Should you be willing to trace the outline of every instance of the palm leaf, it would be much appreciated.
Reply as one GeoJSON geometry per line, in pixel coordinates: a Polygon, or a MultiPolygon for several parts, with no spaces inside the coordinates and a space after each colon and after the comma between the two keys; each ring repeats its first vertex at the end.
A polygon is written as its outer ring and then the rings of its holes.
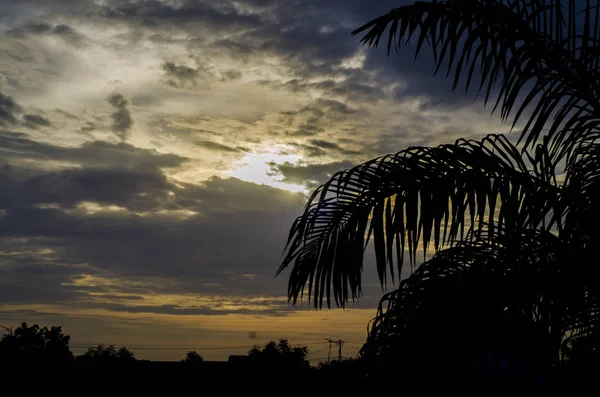
{"type": "Polygon", "coordinates": [[[546,151],[541,150],[527,163],[516,148],[503,136],[491,135],[479,142],[460,140],[454,145],[442,145],[434,148],[414,147],[395,154],[375,159],[349,170],[338,173],[312,194],[302,215],[294,222],[289,235],[286,255],[278,273],[293,264],[288,287],[288,297],[295,302],[308,289],[309,300],[313,298],[314,306],[321,307],[325,298],[329,307],[332,293],[336,304],[343,307],[351,297],[354,301],[360,294],[364,248],[373,235],[377,270],[383,287],[387,282],[387,275],[396,265],[398,278],[401,273],[406,249],[411,266],[417,262],[417,249],[422,246],[426,253],[431,244],[435,250],[464,237],[466,230],[502,228],[508,234],[518,234],[522,228],[552,227],[561,220],[563,210],[559,206],[560,188],[552,183],[552,167],[545,167],[542,160],[546,151]]]}
{"type": "Polygon", "coordinates": [[[593,288],[594,279],[569,269],[565,264],[565,248],[559,237],[549,232],[527,230],[519,240],[504,233],[496,233],[493,239],[479,234],[473,240],[461,242],[454,247],[438,252],[432,259],[424,263],[393,292],[385,295],[380,303],[377,315],[371,324],[368,339],[360,353],[363,358],[376,359],[388,366],[394,362],[410,363],[410,357],[397,358],[402,354],[407,355],[408,345],[422,346],[427,343],[444,347],[461,346],[461,357],[474,358],[477,349],[488,346],[496,328],[506,321],[505,313],[512,313],[512,318],[521,318],[524,322],[521,326],[506,330],[502,337],[526,335],[527,327],[541,338],[547,337],[550,345],[543,348],[544,354],[550,354],[549,362],[558,358],[562,341],[570,331],[578,330],[578,334],[586,334],[598,321],[598,297],[589,293],[593,288]]]}
{"type": "Polygon", "coordinates": [[[478,76],[479,91],[484,91],[486,102],[496,95],[494,110],[499,106],[503,119],[513,115],[513,128],[526,111],[531,112],[520,137],[531,148],[546,135],[555,165],[581,142],[597,135],[600,111],[600,75],[598,68],[600,57],[599,1],[585,2],[550,0],[448,0],[417,3],[395,9],[357,29],[353,34],[364,33],[361,42],[372,47],[377,47],[389,26],[387,47],[389,53],[392,47],[400,49],[416,41],[415,58],[426,41],[431,47],[436,64],[435,73],[446,66],[446,77],[453,73],[453,89],[464,79],[467,91],[478,76]]]}

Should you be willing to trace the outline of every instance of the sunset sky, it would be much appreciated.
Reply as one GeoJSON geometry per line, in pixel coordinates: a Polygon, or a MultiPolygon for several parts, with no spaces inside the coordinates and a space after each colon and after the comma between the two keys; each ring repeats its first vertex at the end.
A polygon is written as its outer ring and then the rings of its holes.
{"type": "Polygon", "coordinates": [[[387,56],[385,49],[364,49],[350,31],[404,2],[361,0],[94,0],[0,0],[0,325],[15,326],[22,321],[44,325],[62,325],[78,355],[95,343],[128,345],[138,358],[178,360],[189,350],[197,350],[206,360],[221,360],[273,339],[286,338],[293,344],[310,344],[313,360],[326,356],[324,338],[343,338],[345,356],[357,353],[382,292],[368,257],[362,301],[344,311],[338,309],[314,311],[307,302],[293,307],[286,298],[288,272],[275,278],[290,225],[301,212],[308,192],[337,171],[411,145],[432,145],[508,131],[472,94],[450,93],[451,81],[432,77],[433,67],[427,52],[414,64],[412,51],[387,56]]]}

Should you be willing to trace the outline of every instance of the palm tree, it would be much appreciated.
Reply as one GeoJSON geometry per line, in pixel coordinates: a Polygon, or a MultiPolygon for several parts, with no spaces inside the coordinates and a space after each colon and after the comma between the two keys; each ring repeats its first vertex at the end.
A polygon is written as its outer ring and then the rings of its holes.
{"type": "Polygon", "coordinates": [[[387,372],[398,357],[420,358],[422,366],[412,361],[413,368],[425,368],[441,357],[464,358],[464,364],[481,368],[492,352],[503,351],[511,363],[521,360],[518,346],[526,346],[536,359],[536,370],[546,371],[557,364],[562,340],[568,335],[584,335],[592,331],[598,322],[600,292],[596,281],[600,271],[594,249],[600,242],[600,231],[596,224],[600,210],[600,98],[600,2],[547,0],[450,0],[413,3],[393,10],[354,31],[363,34],[362,43],[376,48],[384,38],[389,52],[413,44],[416,56],[426,47],[432,48],[436,74],[444,68],[455,89],[463,81],[467,91],[475,87],[514,128],[526,117],[517,143],[502,135],[489,135],[479,141],[463,140],[435,147],[411,147],[338,173],[311,194],[304,211],[291,228],[284,260],[277,273],[291,266],[288,295],[294,303],[306,293],[316,308],[333,302],[342,307],[360,297],[364,249],[372,236],[380,285],[399,279],[406,255],[412,274],[399,282],[398,289],[383,296],[361,355],[385,363],[380,369],[387,372]],[[413,352],[414,339],[428,340],[426,351],[413,352]],[[421,248],[424,262],[418,266],[421,248]],[[435,254],[427,261],[428,250],[435,254]]]}

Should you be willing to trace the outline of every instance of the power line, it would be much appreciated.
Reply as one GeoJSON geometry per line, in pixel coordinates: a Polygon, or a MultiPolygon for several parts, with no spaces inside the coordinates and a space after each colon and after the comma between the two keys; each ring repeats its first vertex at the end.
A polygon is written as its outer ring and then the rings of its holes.
{"type": "MultiPolygon", "coordinates": [[[[129,349],[134,350],[223,350],[232,349],[230,350],[239,349],[250,349],[256,345],[234,346],[220,346],[216,347],[212,346],[197,347],[169,346],[152,345],[152,346],[141,345],[139,346],[125,346],[129,349]]],[[[71,344],[70,346],[74,348],[89,348],[94,347],[99,345],[97,344],[86,344],[80,343],[78,344],[71,344]]],[[[294,346],[299,345],[322,345],[328,342],[309,342],[307,343],[295,343],[294,346]]]]}
{"type": "MultiPolygon", "coordinates": [[[[326,357],[312,358],[311,356],[311,361],[316,361],[325,360],[328,358],[326,357]]],[[[351,359],[356,357],[350,356],[342,356],[342,359],[351,359]]]]}
{"type": "Polygon", "coordinates": [[[327,347],[320,349],[309,353],[314,354],[315,354],[323,351],[329,348],[327,347]]]}
{"type": "MultiPolygon", "coordinates": [[[[160,347],[150,346],[146,347],[136,346],[125,346],[131,350],[223,350],[232,349],[230,350],[237,349],[249,349],[252,347],[244,346],[240,346],[218,347],[175,347],[177,346],[171,347],[160,347]]],[[[92,348],[96,346],[82,345],[71,345],[71,347],[78,348],[92,348]]]]}
{"type": "MultiPolygon", "coordinates": [[[[196,350],[200,351],[215,350],[249,350],[254,346],[258,346],[255,344],[251,345],[246,345],[242,346],[238,345],[226,346],[191,346],[187,347],[183,346],[153,345],[139,345],[129,346],[125,345],[129,350],[148,351],[189,351],[196,350]]],[[[312,354],[319,353],[329,348],[327,360],[329,363],[331,360],[331,348],[334,343],[338,346],[338,359],[342,358],[342,346],[344,343],[357,344],[364,344],[362,343],[353,341],[335,340],[325,338],[325,340],[320,342],[315,342],[295,343],[294,346],[298,346],[321,345],[328,344],[328,346],[310,353],[312,354]]],[[[97,347],[98,344],[75,343],[70,345],[73,349],[84,349],[97,347]]]]}

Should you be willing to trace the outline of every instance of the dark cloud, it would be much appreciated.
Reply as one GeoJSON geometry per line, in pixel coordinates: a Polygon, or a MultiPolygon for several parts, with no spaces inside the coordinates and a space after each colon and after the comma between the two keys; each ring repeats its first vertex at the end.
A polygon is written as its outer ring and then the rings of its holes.
{"type": "Polygon", "coordinates": [[[238,153],[239,153],[241,149],[228,146],[215,142],[203,140],[196,140],[198,141],[194,141],[195,145],[208,149],[219,152],[238,153]]]}
{"type": "Polygon", "coordinates": [[[50,257],[45,259],[35,252],[30,245],[19,253],[20,246],[11,246],[0,238],[0,247],[3,251],[0,255],[0,301],[6,303],[33,304],[43,302],[48,304],[71,303],[85,294],[74,289],[61,285],[79,272],[75,263],[66,258],[62,258],[62,263],[55,263],[50,257]]]}
{"type": "Polygon", "coordinates": [[[319,98],[296,111],[283,112],[284,115],[291,116],[302,115],[308,117],[308,121],[313,122],[319,121],[321,119],[326,119],[330,121],[337,121],[349,116],[357,114],[359,111],[339,101],[328,99],[319,98]]]}
{"type": "Polygon", "coordinates": [[[63,147],[34,141],[25,133],[0,133],[0,157],[10,164],[17,164],[24,160],[32,160],[70,163],[77,166],[84,164],[89,167],[138,168],[145,169],[156,168],[179,167],[189,159],[173,154],[161,154],[155,150],[138,148],[124,142],[116,144],[100,141],[87,142],[78,147],[63,147]]]}
{"type": "Polygon", "coordinates": [[[8,34],[14,37],[23,38],[29,35],[53,35],[61,38],[67,42],[73,45],[79,46],[86,40],[85,36],[78,32],[67,24],[60,24],[54,25],[44,22],[36,22],[30,21],[9,30],[8,34]]]}
{"type": "Polygon", "coordinates": [[[153,106],[159,105],[163,102],[165,98],[159,97],[155,95],[149,95],[141,94],[132,96],[131,101],[132,105],[140,107],[153,106]]]}
{"type": "MultiPolygon", "coordinates": [[[[334,126],[338,123],[347,121],[351,118],[359,116],[363,111],[351,107],[344,103],[335,100],[319,98],[313,101],[297,110],[291,111],[285,111],[280,113],[280,121],[290,127],[291,131],[286,132],[289,137],[312,137],[324,131],[327,126],[334,126]]],[[[324,155],[323,148],[316,145],[309,147],[305,145],[300,145],[309,151],[313,157],[324,155]]]]}
{"type": "MultiPolygon", "coordinates": [[[[7,294],[0,294],[4,302],[25,302],[17,296],[28,294],[28,302],[65,303],[86,305],[91,293],[137,295],[158,289],[163,293],[197,293],[236,296],[280,294],[280,281],[273,280],[273,271],[280,259],[280,251],[285,243],[285,231],[303,205],[303,196],[274,188],[234,179],[212,178],[199,184],[171,182],[162,172],[160,168],[180,166],[187,159],[134,147],[125,143],[92,142],[72,149],[31,141],[26,134],[8,133],[0,135],[0,157],[11,164],[0,169],[0,179],[4,189],[0,193],[0,263],[10,262],[12,266],[0,268],[0,284],[10,284],[7,294]],[[84,274],[108,277],[116,283],[108,291],[69,286],[84,274]],[[160,285],[123,286],[119,280],[137,280],[141,277],[155,278],[160,285]],[[57,171],[45,171],[42,166],[47,162],[71,164],[69,168],[57,171]],[[32,160],[40,165],[39,169],[31,168],[32,160]]],[[[121,309],[127,311],[139,310],[131,307],[145,306],[138,311],[180,314],[191,313],[189,308],[169,308],[153,307],[141,301],[121,309]]],[[[94,307],[107,307],[105,303],[94,307]]]]}
{"type": "MultiPolygon", "coordinates": [[[[285,232],[304,203],[300,195],[235,179],[212,178],[200,185],[189,184],[177,189],[160,178],[145,176],[142,171],[119,174],[115,171],[104,173],[94,170],[70,171],[63,174],[52,173],[28,180],[11,180],[10,173],[3,173],[4,193],[0,199],[0,208],[4,208],[0,227],[0,251],[30,251],[29,259],[0,276],[0,280],[19,280],[20,285],[26,285],[36,267],[31,264],[59,263],[71,270],[56,274],[56,280],[47,285],[47,290],[64,291],[60,283],[68,283],[76,274],[109,275],[117,282],[112,291],[132,295],[153,289],[163,293],[206,293],[231,296],[255,296],[280,295],[280,281],[272,278],[285,242],[285,232]],[[99,210],[93,212],[68,210],[68,206],[81,199],[98,203],[118,203],[131,209],[157,210],[146,216],[139,216],[127,211],[99,210]],[[119,285],[118,280],[133,280],[140,277],[154,277],[160,285],[140,285],[138,290],[119,285]],[[166,189],[175,189],[174,202],[163,206],[159,205],[166,189]],[[164,211],[164,209],[195,211],[195,215],[182,216],[164,211]],[[43,201],[56,201],[56,206],[46,207],[35,204],[43,201]],[[23,202],[23,193],[29,193],[31,198],[23,202]],[[40,186],[42,181],[57,187],[40,186]],[[8,189],[19,193],[12,195],[5,193],[8,189]],[[63,188],[70,188],[73,192],[66,192],[63,188]],[[75,264],[86,263],[83,268],[75,264]],[[138,197],[140,192],[146,197],[138,197]]],[[[80,299],[75,294],[60,299],[80,299]]]]}
{"type": "Polygon", "coordinates": [[[205,315],[214,316],[218,315],[241,314],[268,315],[274,316],[281,315],[286,315],[297,310],[284,302],[283,301],[279,307],[271,308],[258,308],[250,309],[246,308],[228,309],[217,309],[213,306],[208,306],[184,307],[177,305],[168,305],[150,306],[142,305],[136,306],[111,304],[98,305],[106,308],[111,311],[119,312],[138,313],[151,313],[160,314],[183,315],[205,315]]]}
{"type": "Polygon", "coordinates": [[[367,81],[361,81],[359,77],[363,77],[362,70],[361,73],[357,73],[350,78],[340,83],[338,83],[330,89],[329,94],[336,95],[349,101],[363,103],[365,102],[370,103],[375,103],[386,98],[383,88],[376,82],[371,82],[371,85],[365,83],[367,81]]]}
{"type": "Polygon", "coordinates": [[[176,65],[172,62],[165,62],[162,67],[165,72],[168,76],[176,78],[179,80],[195,80],[199,75],[198,69],[194,69],[184,65],[176,65]]]}
{"type": "Polygon", "coordinates": [[[79,117],[72,114],[61,109],[55,109],[55,113],[56,112],[69,119],[75,120],[79,120],[79,117]]]}
{"type": "Polygon", "coordinates": [[[84,134],[89,134],[90,132],[98,130],[100,126],[93,122],[87,121],[77,129],[77,132],[84,134]]]}
{"type": "Polygon", "coordinates": [[[25,114],[23,117],[24,122],[25,120],[25,125],[31,128],[35,129],[39,127],[46,127],[51,125],[51,122],[47,119],[42,116],[33,114],[25,114]]]}
{"type": "Polygon", "coordinates": [[[50,32],[52,29],[52,25],[44,22],[29,22],[18,27],[12,29],[8,31],[8,34],[18,37],[22,38],[29,34],[42,34],[50,32]]]}
{"type": "MultiPolygon", "coordinates": [[[[295,148],[305,156],[313,158],[318,158],[322,157],[343,155],[344,156],[354,156],[361,155],[361,152],[352,150],[345,149],[336,143],[329,140],[321,139],[311,139],[306,143],[300,143],[293,141],[286,142],[286,144],[295,148]]],[[[301,134],[293,133],[289,136],[294,137],[311,136],[315,134],[301,134]]]]}
{"type": "Polygon", "coordinates": [[[0,126],[5,126],[9,124],[16,124],[18,121],[15,114],[21,112],[22,110],[21,106],[12,99],[12,97],[4,95],[0,92],[0,126]]]}
{"type": "Polygon", "coordinates": [[[300,195],[272,187],[243,181],[235,178],[227,178],[213,177],[198,185],[185,185],[185,192],[181,191],[177,202],[183,207],[220,213],[248,212],[268,212],[272,211],[279,212],[284,212],[302,205],[303,199],[300,195]]]}
{"type": "Polygon", "coordinates": [[[306,79],[298,78],[288,80],[284,82],[272,80],[261,80],[259,84],[276,88],[280,88],[294,92],[302,92],[307,93],[316,90],[322,93],[324,99],[328,99],[340,101],[344,103],[374,103],[387,98],[381,83],[370,74],[362,69],[356,69],[352,70],[346,70],[342,73],[336,72],[345,76],[345,80],[337,81],[330,79],[324,80],[317,82],[311,82],[306,79]]]}
{"type": "Polygon", "coordinates": [[[282,181],[287,183],[303,185],[311,189],[315,188],[329,180],[334,173],[350,168],[355,164],[348,161],[341,161],[332,163],[320,164],[295,164],[288,162],[281,164],[277,164],[273,162],[269,163],[271,170],[271,175],[275,176],[279,175],[283,176],[282,181]]]}
{"type": "Polygon", "coordinates": [[[238,80],[242,78],[242,72],[238,70],[231,69],[223,72],[221,78],[222,81],[229,81],[238,80]]]}
{"type": "Polygon", "coordinates": [[[166,83],[174,87],[181,88],[191,88],[196,87],[200,78],[204,78],[208,71],[201,68],[195,69],[185,65],[177,65],[172,62],[163,62],[162,68],[165,73],[166,83]],[[204,74],[199,73],[202,70],[204,74]]]}
{"type": "Polygon", "coordinates": [[[218,80],[224,82],[238,80],[242,78],[242,72],[235,69],[229,69],[219,73],[214,71],[209,67],[200,65],[194,68],[183,64],[177,64],[173,62],[165,61],[162,65],[165,80],[168,85],[177,88],[184,88],[191,89],[198,88],[202,82],[207,82],[213,80],[218,80]]]}
{"type": "Polygon", "coordinates": [[[305,123],[300,125],[297,129],[289,134],[290,136],[299,137],[310,137],[325,131],[325,129],[317,124],[305,123]]]}
{"type": "Polygon", "coordinates": [[[302,144],[295,142],[288,142],[288,146],[289,145],[301,151],[304,155],[309,157],[314,158],[324,157],[328,155],[328,152],[322,149],[315,146],[308,145],[302,144]]]}
{"type": "Polygon", "coordinates": [[[216,3],[191,0],[184,1],[177,4],[170,4],[155,0],[145,0],[147,1],[112,2],[91,10],[104,18],[124,22],[129,24],[133,23],[152,28],[170,27],[177,28],[191,28],[201,26],[223,30],[229,30],[235,28],[254,27],[261,21],[259,16],[245,14],[237,10],[234,5],[223,2],[216,3]]]}
{"type": "Polygon", "coordinates": [[[126,140],[130,133],[130,130],[134,123],[128,108],[129,102],[121,93],[113,93],[107,98],[107,102],[117,110],[111,115],[113,121],[112,125],[112,129],[121,140],[126,140]]]}
{"type": "Polygon", "coordinates": [[[343,148],[337,144],[330,141],[318,139],[313,139],[309,140],[310,144],[322,149],[327,149],[336,151],[345,154],[359,154],[359,152],[348,150],[343,148]]]}
{"type": "Polygon", "coordinates": [[[54,34],[62,38],[66,41],[74,45],[80,45],[87,38],[69,26],[64,24],[57,24],[52,30],[54,34]]]}
{"type": "MultiPolygon", "coordinates": [[[[82,202],[93,202],[105,205],[114,205],[136,211],[145,211],[170,207],[170,200],[169,193],[176,187],[167,181],[166,177],[157,170],[96,169],[78,168],[58,172],[46,173],[29,178],[18,183],[8,195],[0,194],[0,201],[5,209],[15,204],[19,207],[23,205],[58,204],[63,208],[71,208],[82,202]],[[14,200],[19,196],[23,197],[21,201],[14,200]]],[[[2,179],[8,184],[5,172],[2,179]]]]}

